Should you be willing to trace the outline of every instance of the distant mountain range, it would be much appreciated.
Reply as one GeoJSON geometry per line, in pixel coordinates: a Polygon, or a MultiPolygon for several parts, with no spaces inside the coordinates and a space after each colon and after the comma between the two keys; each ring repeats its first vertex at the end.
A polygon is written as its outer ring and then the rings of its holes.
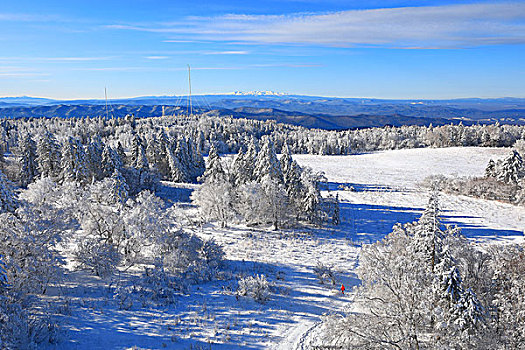
{"type": "MultiPolygon", "coordinates": [[[[263,120],[270,120],[313,128],[334,129],[345,129],[391,125],[440,125],[461,122],[465,124],[486,123],[525,124],[525,98],[515,98],[480,99],[476,98],[444,100],[397,100],[325,97],[290,95],[268,91],[240,92],[218,95],[202,95],[192,96],[193,111],[210,115],[263,120]]],[[[0,97],[0,117],[65,117],[106,116],[105,100],[58,100],[30,97],[0,97]]],[[[187,114],[188,100],[186,96],[144,96],[134,98],[109,100],[109,115],[114,116],[124,116],[131,113],[139,117],[162,116],[162,105],[166,114],[187,114]]]]}

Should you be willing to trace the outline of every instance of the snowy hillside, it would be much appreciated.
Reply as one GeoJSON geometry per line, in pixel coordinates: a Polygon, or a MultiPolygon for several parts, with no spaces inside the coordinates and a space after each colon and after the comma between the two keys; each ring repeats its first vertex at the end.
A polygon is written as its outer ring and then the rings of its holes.
{"type": "MultiPolygon", "coordinates": [[[[345,156],[317,156],[299,155],[293,157],[302,165],[325,171],[331,191],[337,191],[341,200],[341,226],[277,231],[238,226],[224,229],[209,223],[197,229],[201,237],[211,237],[224,246],[231,273],[241,275],[264,274],[270,283],[270,299],[265,303],[258,303],[248,298],[235,296],[235,287],[226,275],[223,280],[210,282],[193,287],[191,294],[180,296],[175,304],[163,307],[134,305],[127,310],[118,307],[103,281],[80,272],[69,272],[70,282],[53,291],[49,298],[61,294],[68,300],[68,311],[62,320],[68,333],[62,342],[51,348],[62,349],[122,349],[134,347],[138,349],[263,349],[267,348],[286,349],[300,348],[323,314],[338,311],[348,306],[352,299],[352,293],[342,295],[339,289],[342,282],[350,292],[352,286],[358,283],[354,273],[361,244],[381,239],[396,222],[408,222],[417,218],[428,200],[428,191],[417,185],[429,174],[480,175],[489,159],[502,157],[509,150],[489,148],[449,148],[404,150],[345,156]],[[321,285],[313,269],[320,264],[333,267],[336,274],[336,285],[327,280],[321,285]]],[[[496,243],[522,239],[525,226],[525,208],[501,203],[456,196],[444,195],[442,201],[447,221],[463,227],[466,235],[476,240],[496,243]]],[[[179,190],[180,185],[166,183],[160,195],[166,199],[180,200],[187,189],[179,190]]],[[[133,273],[125,272],[118,279],[130,278],[133,273]]],[[[190,216],[194,209],[188,208],[187,212],[190,216]]]]}

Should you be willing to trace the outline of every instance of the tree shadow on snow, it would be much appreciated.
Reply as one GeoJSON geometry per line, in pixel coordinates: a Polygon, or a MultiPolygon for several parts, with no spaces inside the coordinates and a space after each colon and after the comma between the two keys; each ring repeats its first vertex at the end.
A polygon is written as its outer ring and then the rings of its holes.
{"type": "MultiPolygon", "coordinates": [[[[401,189],[379,184],[366,184],[343,182],[327,182],[322,188],[323,190],[334,191],[339,191],[344,190],[342,191],[363,192],[400,192],[401,189]]],[[[404,189],[402,190],[406,192],[408,190],[404,189]]]]}
{"type": "MultiPolygon", "coordinates": [[[[335,234],[346,238],[355,244],[372,243],[382,238],[392,231],[393,226],[398,223],[404,224],[418,220],[423,212],[424,208],[417,208],[362,204],[357,204],[345,202],[340,202],[340,210],[341,224],[337,226],[329,226],[320,230],[320,232],[324,231],[329,234],[335,234]]],[[[463,223],[457,219],[475,219],[478,217],[472,216],[462,216],[442,215],[442,222],[445,224],[450,224],[458,226],[466,237],[478,239],[506,239],[523,236],[523,232],[516,230],[505,230],[488,228],[479,225],[463,223]]]]}

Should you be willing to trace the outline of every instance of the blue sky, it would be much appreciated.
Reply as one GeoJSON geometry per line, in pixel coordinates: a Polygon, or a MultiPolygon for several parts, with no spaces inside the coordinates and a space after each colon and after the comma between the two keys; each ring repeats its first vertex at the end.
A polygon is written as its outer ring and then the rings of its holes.
{"type": "Polygon", "coordinates": [[[179,95],[187,93],[187,64],[192,66],[193,93],[223,93],[235,91],[268,90],[297,94],[350,97],[407,98],[433,98],[525,96],[525,3],[521,1],[438,1],[266,0],[170,1],[166,0],[16,1],[0,0],[0,96],[19,96],[26,95],[68,99],[81,98],[103,98],[105,85],[111,98],[151,95],[179,95]]]}

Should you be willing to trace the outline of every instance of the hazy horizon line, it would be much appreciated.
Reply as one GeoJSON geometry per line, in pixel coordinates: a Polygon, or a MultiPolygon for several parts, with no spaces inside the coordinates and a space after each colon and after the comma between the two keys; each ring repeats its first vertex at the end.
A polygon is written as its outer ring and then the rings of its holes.
{"type": "MultiPolygon", "coordinates": [[[[439,97],[434,98],[430,97],[382,97],[360,96],[348,96],[326,95],[311,94],[289,93],[285,93],[268,90],[253,90],[253,92],[272,92],[276,94],[265,95],[249,94],[250,91],[221,92],[217,93],[196,93],[192,94],[193,97],[198,96],[219,96],[223,95],[238,96],[265,96],[269,97],[276,96],[282,97],[291,96],[317,97],[324,98],[349,99],[366,99],[389,100],[451,100],[474,99],[494,100],[503,99],[525,99],[525,96],[487,96],[439,97]],[[239,92],[243,94],[235,94],[235,92],[239,92]]],[[[0,99],[13,98],[27,98],[44,99],[56,101],[83,101],[94,100],[105,101],[104,97],[88,97],[64,98],[40,96],[26,95],[17,95],[15,96],[0,96],[0,99]]],[[[147,95],[125,96],[108,98],[108,101],[121,100],[128,100],[142,98],[167,98],[171,97],[176,98],[183,98],[188,96],[188,94],[158,95],[147,95]]]]}

